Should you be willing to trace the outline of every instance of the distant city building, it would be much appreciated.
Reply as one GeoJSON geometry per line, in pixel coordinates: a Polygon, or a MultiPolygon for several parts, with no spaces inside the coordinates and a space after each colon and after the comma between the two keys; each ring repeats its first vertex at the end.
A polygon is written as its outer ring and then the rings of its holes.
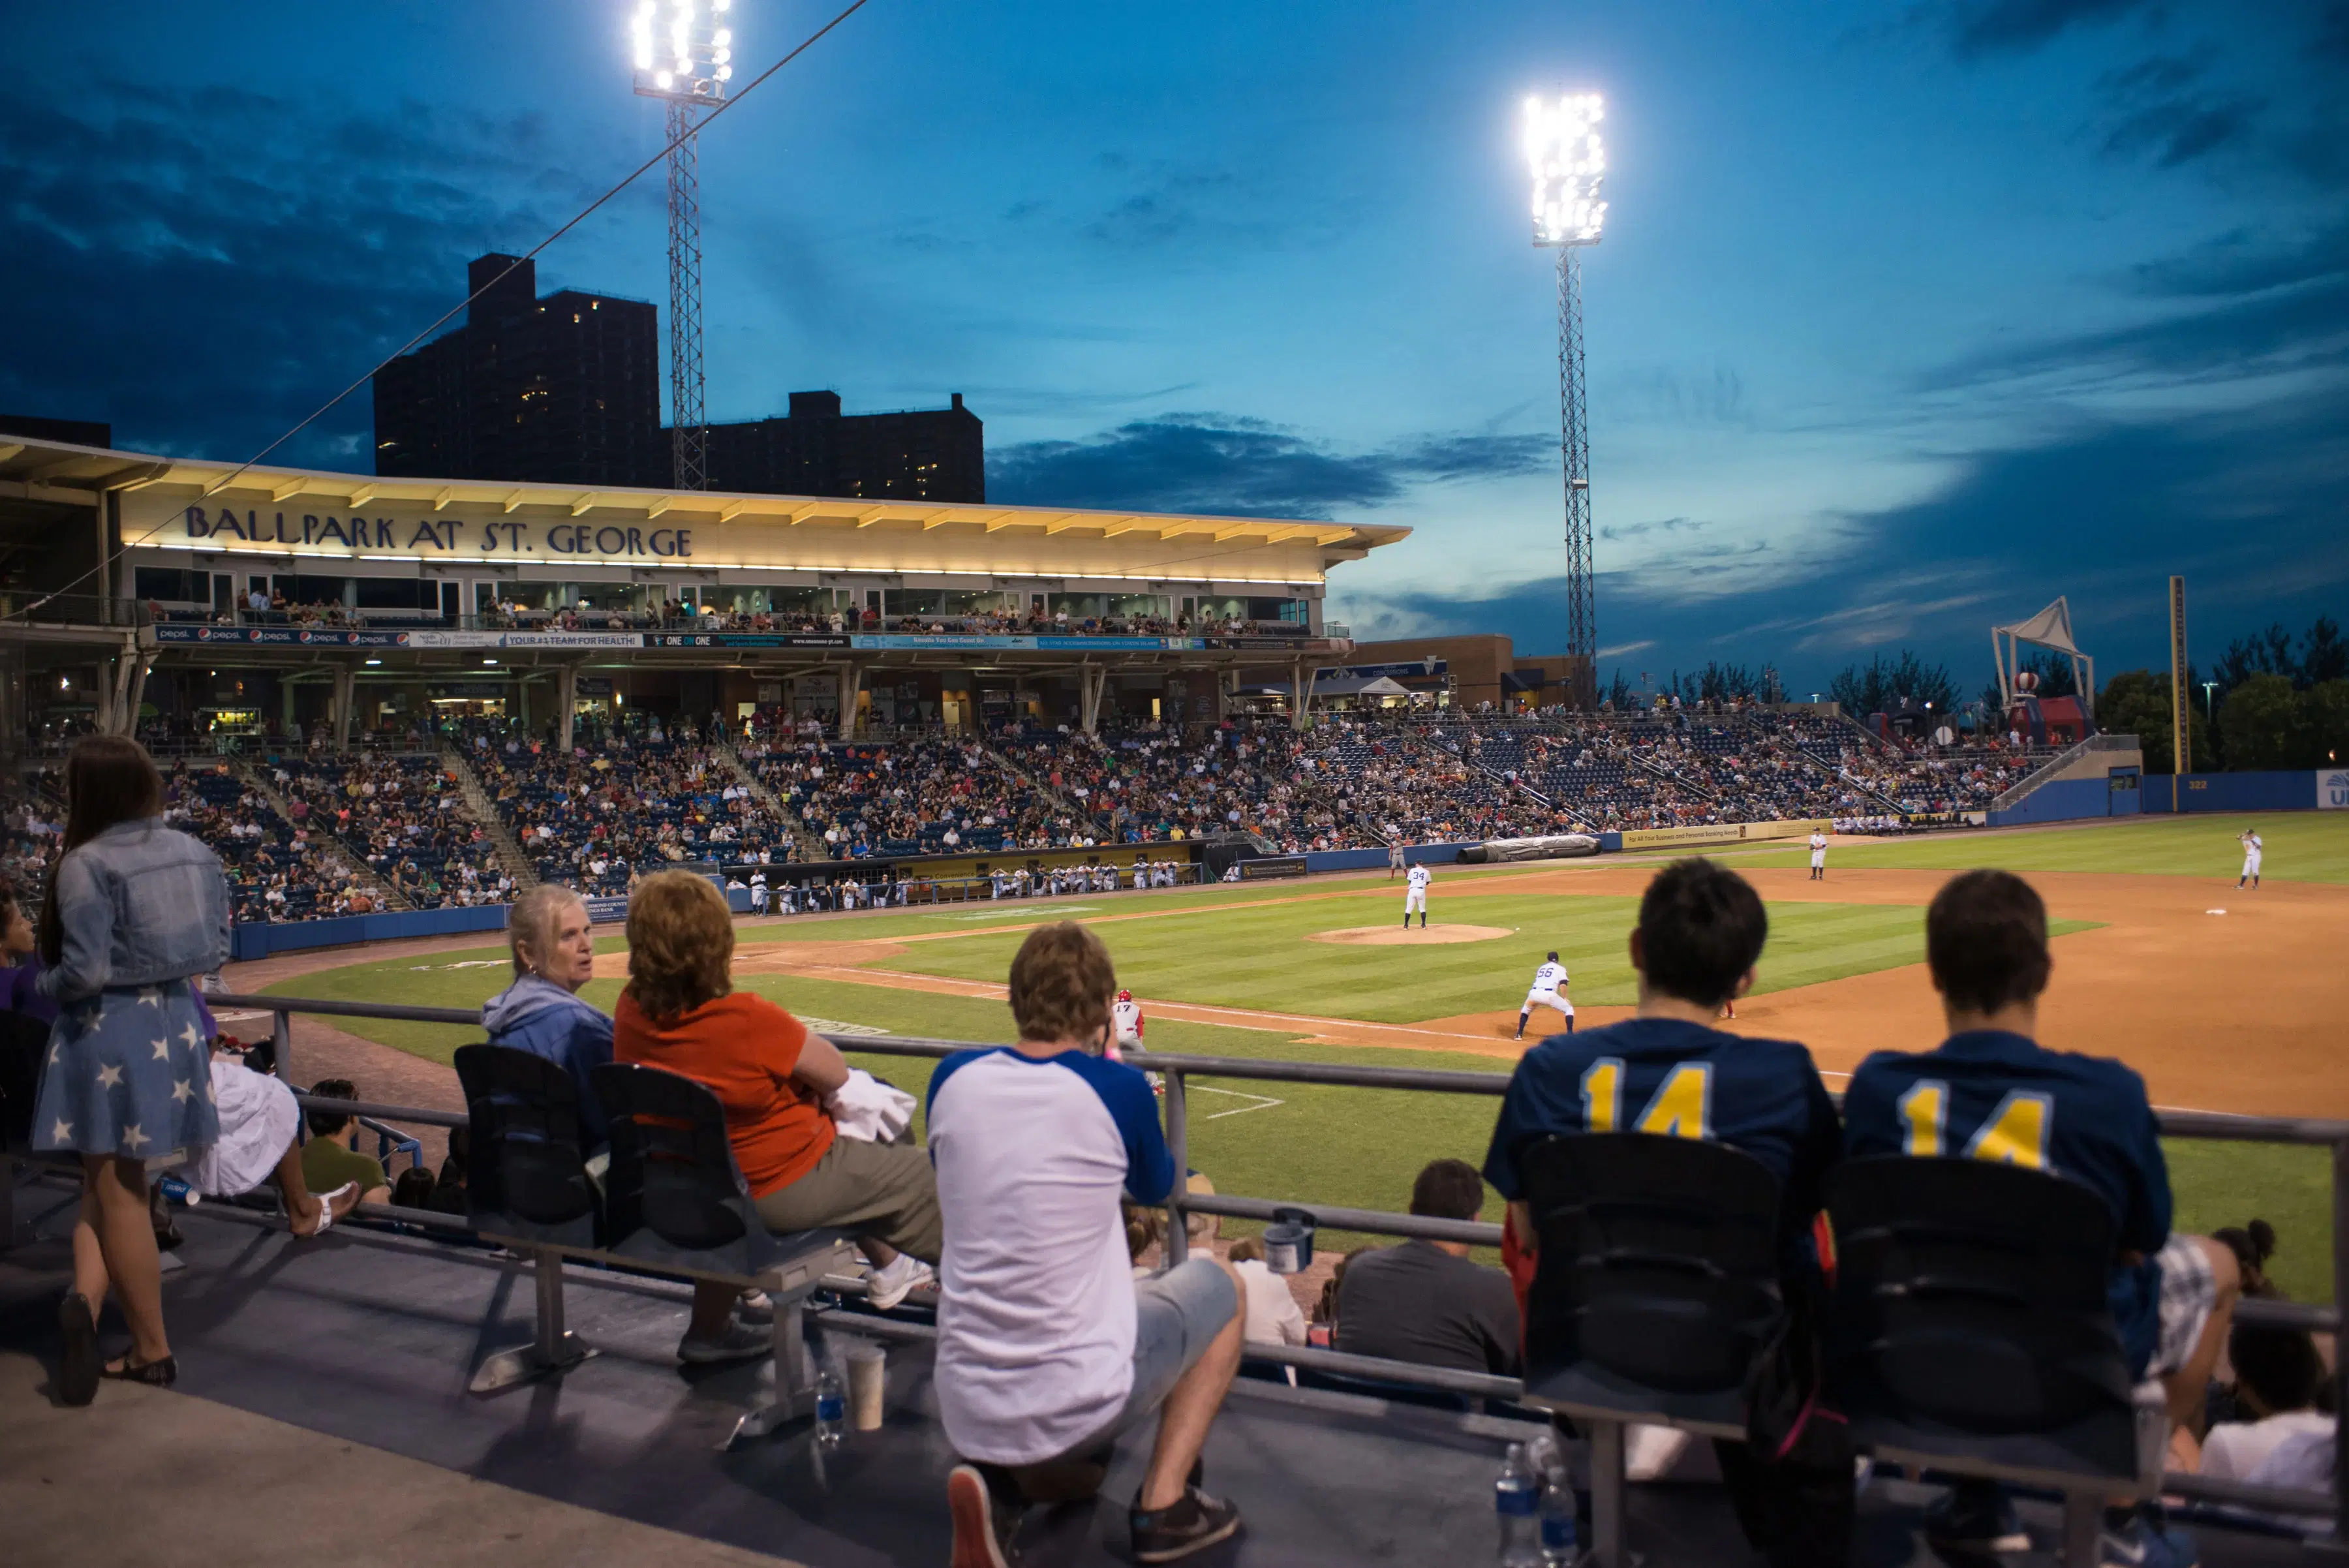
{"type": "Polygon", "coordinates": [[[0,436],[11,435],[102,449],[111,448],[112,443],[110,424],[103,422],[78,421],[30,415],[14,415],[0,413],[0,436]]]}
{"type": "Polygon", "coordinates": [[[955,392],[947,409],[845,415],[836,391],[792,392],[786,416],[708,428],[709,487],[730,492],[973,504],[985,502],[983,423],[955,392]]]}
{"type": "Polygon", "coordinates": [[[389,363],[374,377],[375,470],[379,476],[522,481],[542,483],[659,487],[669,483],[669,444],[661,424],[657,308],[651,304],[566,289],[538,298],[533,262],[492,254],[469,264],[469,294],[490,286],[468,308],[465,325],[389,363]]]}

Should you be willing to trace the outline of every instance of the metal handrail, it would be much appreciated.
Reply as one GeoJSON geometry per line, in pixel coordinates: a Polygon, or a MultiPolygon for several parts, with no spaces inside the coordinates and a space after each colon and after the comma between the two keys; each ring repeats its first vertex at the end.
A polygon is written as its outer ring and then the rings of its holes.
{"type": "MultiPolygon", "coordinates": [[[[2330,1308],[2294,1303],[2245,1301],[2235,1309],[2241,1322],[2338,1333],[2349,1298],[2349,1121],[2170,1110],[2155,1113],[2161,1133],[2172,1137],[2326,1147],[2333,1150],[2334,1304],[2330,1308]]],[[[1188,1172],[1188,1077],[1221,1077],[1434,1093],[1505,1095],[1509,1074],[1371,1067],[1136,1052],[1125,1054],[1128,1064],[1164,1075],[1166,1140],[1175,1170],[1188,1172]]],[[[1167,1199],[1166,1260],[1177,1265],[1188,1256],[1186,1211],[1270,1220],[1274,1209],[1303,1209],[1334,1229],[1488,1245],[1500,1242],[1500,1226],[1237,1195],[1190,1194],[1179,1179],[1167,1199]]],[[[2186,1472],[2166,1472],[2161,1486],[2173,1494],[2289,1513],[2332,1516],[2337,1541],[2349,1541],[2349,1466],[2338,1467],[2335,1494],[2251,1486],[2186,1472]]],[[[479,1025],[479,1012],[233,993],[216,993],[212,1003],[272,1012],[281,1075],[286,1072],[293,1012],[479,1025]]],[[[1458,1385],[1464,1374],[1376,1358],[1347,1357],[1366,1364],[1357,1375],[1410,1385],[1515,1398],[1514,1379],[1482,1379],[1475,1390],[1458,1385]]],[[[843,1052],[935,1059],[984,1044],[923,1037],[822,1035],[843,1052]]],[[[467,1125],[465,1116],[427,1109],[296,1096],[305,1106],[449,1126],[467,1125]]],[[[450,1217],[362,1204],[362,1213],[445,1229],[471,1229],[450,1217]]],[[[2349,1451],[2349,1398],[2336,1399],[2336,1446],[2349,1451]]],[[[1308,1365],[1279,1347],[1250,1342],[1252,1355],[1308,1365]]],[[[2349,1364],[2335,1372],[2341,1394],[2349,1395],[2349,1364]]]]}

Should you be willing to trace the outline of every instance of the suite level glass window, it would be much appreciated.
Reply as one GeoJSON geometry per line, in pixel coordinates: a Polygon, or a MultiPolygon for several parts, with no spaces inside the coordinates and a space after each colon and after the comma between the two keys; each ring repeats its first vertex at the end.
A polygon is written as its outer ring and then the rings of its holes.
{"type": "Polygon", "coordinates": [[[1056,618],[1064,613],[1072,620],[1102,618],[1107,612],[1109,596],[1099,594],[1056,593],[1050,596],[1050,612],[1056,618]]]}
{"type": "Polygon", "coordinates": [[[885,592],[885,614],[891,617],[966,617],[1018,614],[1022,607],[1023,595],[1002,590],[892,589],[885,592]]]}
{"type": "Polygon", "coordinates": [[[205,605],[212,601],[211,576],[207,572],[140,566],[133,570],[133,587],[136,598],[176,605],[205,605]]]}
{"type": "Polygon", "coordinates": [[[352,602],[353,580],[348,578],[279,574],[271,578],[271,588],[283,594],[288,605],[323,607],[338,603],[347,606],[352,602]]]}
{"type": "Polygon", "coordinates": [[[844,590],[798,586],[729,586],[703,589],[702,604],[733,614],[798,614],[828,616],[836,608],[844,607],[850,597],[844,590]]]}
{"type": "Polygon", "coordinates": [[[1173,617],[1172,601],[1168,595],[1112,595],[1108,597],[1108,613],[1112,616],[1126,619],[1167,619],[1173,617]]]}
{"type": "Polygon", "coordinates": [[[608,583],[563,584],[563,603],[576,609],[609,613],[631,613],[657,607],[667,595],[663,584],[608,583]]]}
{"type": "Polygon", "coordinates": [[[1212,619],[1241,619],[1261,622],[1284,622],[1301,627],[1310,624],[1310,600],[1298,598],[1257,597],[1202,596],[1196,599],[1196,615],[1212,619]]]}
{"type": "Polygon", "coordinates": [[[440,607],[440,584],[435,581],[406,578],[355,578],[353,602],[359,609],[437,614],[440,607]]]}

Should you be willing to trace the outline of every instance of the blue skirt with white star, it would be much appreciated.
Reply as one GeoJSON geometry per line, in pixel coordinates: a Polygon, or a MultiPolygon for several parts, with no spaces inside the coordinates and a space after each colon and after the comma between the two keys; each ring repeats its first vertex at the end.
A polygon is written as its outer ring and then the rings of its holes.
{"type": "Polygon", "coordinates": [[[220,1133],[211,1086],[209,1047],[190,981],[173,981],[153,987],[109,989],[64,1007],[51,1030],[36,1104],[33,1146],[38,1150],[107,1155],[139,1159],[160,1158],[173,1150],[214,1143],[220,1133]]]}

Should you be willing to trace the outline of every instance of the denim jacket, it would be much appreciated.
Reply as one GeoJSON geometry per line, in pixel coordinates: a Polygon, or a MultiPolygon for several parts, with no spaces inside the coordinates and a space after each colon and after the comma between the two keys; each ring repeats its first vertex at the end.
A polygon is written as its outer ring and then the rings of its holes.
{"type": "Polygon", "coordinates": [[[63,1002],[82,999],[105,989],[150,985],[208,972],[220,967],[229,955],[231,910],[227,883],[218,859],[205,845],[153,817],[118,824],[64,856],[54,871],[61,941],[59,961],[40,978],[41,990],[63,1002]]]}

